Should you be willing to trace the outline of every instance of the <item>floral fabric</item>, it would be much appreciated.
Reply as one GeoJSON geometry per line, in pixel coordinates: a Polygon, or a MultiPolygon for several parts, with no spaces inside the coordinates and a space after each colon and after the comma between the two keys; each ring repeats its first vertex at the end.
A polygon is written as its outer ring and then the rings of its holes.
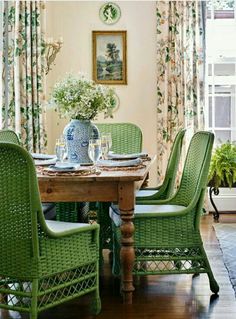
{"type": "Polygon", "coordinates": [[[156,11],[157,19],[157,66],[158,70],[157,79],[157,90],[158,136],[157,140],[158,150],[158,174],[160,181],[164,178],[165,171],[171,147],[175,136],[179,129],[184,127],[188,129],[186,134],[188,139],[195,131],[204,128],[203,106],[204,100],[203,88],[204,72],[204,52],[203,48],[204,40],[204,34],[202,24],[204,21],[201,1],[157,1],[156,11]]]}
{"type": "Polygon", "coordinates": [[[4,3],[3,36],[3,58],[2,56],[3,74],[2,89],[1,93],[2,103],[0,106],[0,128],[12,128],[20,137],[25,147],[32,152],[39,152],[43,150],[45,146],[44,117],[43,111],[44,99],[43,91],[44,83],[44,64],[43,49],[44,47],[42,39],[43,3],[39,1],[9,1],[4,3]]]}

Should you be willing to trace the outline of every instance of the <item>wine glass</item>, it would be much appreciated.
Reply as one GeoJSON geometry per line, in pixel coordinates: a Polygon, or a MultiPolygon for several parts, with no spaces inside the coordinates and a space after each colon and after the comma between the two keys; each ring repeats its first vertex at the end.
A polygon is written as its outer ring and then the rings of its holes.
{"type": "Polygon", "coordinates": [[[109,152],[111,150],[112,144],[112,136],[110,132],[106,133],[106,134],[109,146],[109,152]]]}
{"type": "Polygon", "coordinates": [[[109,151],[109,136],[105,134],[102,134],[101,137],[101,147],[102,157],[103,159],[107,159],[107,155],[109,151]]]}
{"type": "Polygon", "coordinates": [[[60,139],[56,139],[55,149],[56,157],[58,162],[63,162],[65,160],[66,154],[67,153],[66,150],[66,145],[65,141],[63,137],[58,138],[60,139]]]}
{"type": "Polygon", "coordinates": [[[101,139],[91,139],[89,140],[88,153],[89,157],[92,161],[94,166],[95,172],[96,173],[100,173],[100,169],[99,171],[96,166],[98,160],[101,156],[101,139]]]}

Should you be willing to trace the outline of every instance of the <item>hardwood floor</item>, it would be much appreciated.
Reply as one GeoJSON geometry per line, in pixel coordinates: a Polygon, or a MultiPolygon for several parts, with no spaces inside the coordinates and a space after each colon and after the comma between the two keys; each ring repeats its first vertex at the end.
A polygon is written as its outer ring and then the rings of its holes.
{"type": "MultiPolygon", "coordinates": [[[[95,318],[100,319],[203,319],[207,318],[214,319],[236,319],[236,301],[234,293],[230,283],[227,271],[224,266],[221,252],[212,225],[212,215],[202,217],[201,225],[202,235],[207,253],[214,273],[220,287],[219,297],[212,295],[210,290],[207,276],[203,274],[194,278],[190,275],[149,276],[134,279],[136,283],[134,296],[133,305],[123,305],[119,293],[119,282],[113,278],[111,274],[107,255],[104,269],[104,273],[101,278],[101,288],[102,312],[95,318]]],[[[89,297],[84,297],[51,309],[40,314],[38,319],[89,319],[93,318],[88,312],[89,297]]],[[[10,312],[3,310],[0,313],[0,319],[19,318],[29,318],[28,314],[20,314],[16,312],[10,312]]],[[[220,218],[220,222],[227,223],[236,223],[236,214],[222,214],[220,218]]]]}

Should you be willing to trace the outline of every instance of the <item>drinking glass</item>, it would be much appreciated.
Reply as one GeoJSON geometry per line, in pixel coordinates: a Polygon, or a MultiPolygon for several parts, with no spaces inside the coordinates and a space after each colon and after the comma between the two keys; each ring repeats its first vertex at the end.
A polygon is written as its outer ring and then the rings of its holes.
{"type": "Polygon", "coordinates": [[[101,139],[91,139],[89,140],[88,153],[89,157],[92,161],[95,169],[95,173],[101,172],[97,169],[97,167],[96,165],[98,160],[101,156],[101,139]]]}
{"type": "Polygon", "coordinates": [[[66,149],[66,145],[65,141],[63,137],[58,138],[60,139],[56,139],[55,149],[56,157],[58,162],[62,162],[64,161],[67,154],[66,149]]]}
{"type": "Polygon", "coordinates": [[[107,159],[107,155],[109,151],[109,136],[105,134],[102,134],[101,137],[101,147],[102,157],[103,159],[107,159]]]}
{"type": "Polygon", "coordinates": [[[112,144],[112,136],[110,132],[108,133],[106,133],[107,138],[109,146],[109,152],[111,150],[112,144]]]}

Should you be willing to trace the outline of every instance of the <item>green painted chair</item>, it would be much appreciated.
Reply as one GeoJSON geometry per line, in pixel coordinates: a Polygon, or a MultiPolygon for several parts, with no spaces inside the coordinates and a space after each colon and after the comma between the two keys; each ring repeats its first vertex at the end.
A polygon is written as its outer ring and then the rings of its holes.
{"type": "MultiPolygon", "coordinates": [[[[90,205],[86,202],[77,203],[75,202],[69,202],[67,203],[56,203],[56,220],[63,221],[76,222],[87,219],[89,212],[89,210],[96,211],[95,218],[100,224],[100,247],[106,249],[104,248],[112,249],[111,234],[111,224],[110,219],[108,214],[110,203],[90,203],[90,205]]],[[[99,129],[100,133],[111,133],[112,137],[112,151],[116,153],[123,153],[125,154],[141,152],[142,148],[142,133],[139,127],[132,123],[96,123],[97,128],[99,129]]]]}
{"type": "Polygon", "coordinates": [[[20,142],[18,137],[16,133],[12,130],[7,129],[5,130],[0,130],[0,141],[5,142],[9,142],[14,143],[20,145],[20,142]]]}
{"type": "MultiPolygon", "coordinates": [[[[210,284],[210,288],[214,293],[218,293],[219,287],[214,277],[206,254],[203,245],[199,229],[200,218],[206,189],[208,173],[214,137],[213,133],[207,132],[198,132],[193,137],[190,143],[182,175],[180,186],[174,196],[170,199],[160,201],[155,206],[155,201],[149,205],[136,205],[134,219],[135,233],[134,237],[135,257],[135,261],[133,269],[133,274],[139,275],[162,274],[192,274],[207,273],[210,284]]],[[[118,209],[114,206],[110,212],[113,220],[114,240],[114,257],[113,272],[118,276],[120,272],[120,261],[119,257],[120,247],[120,229],[121,221],[118,209]]]]}
{"type": "MultiPolygon", "coordinates": [[[[7,129],[5,130],[0,130],[0,142],[7,142],[14,143],[18,145],[20,145],[20,141],[17,135],[13,130],[7,129]]],[[[55,206],[55,204],[53,203],[42,203],[42,207],[44,215],[46,219],[54,219],[56,215],[55,206]]]]}
{"type": "Polygon", "coordinates": [[[148,200],[160,200],[170,198],[173,194],[175,183],[176,176],[179,164],[181,153],[182,148],[182,144],[186,129],[181,129],[177,134],[173,143],[166,170],[165,177],[163,183],[159,187],[142,189],[136,193],[136,204],[148,204],[148,200]]]}
{"type": "MultiPolygon", "coordinates": [[[[105,133],[111,133],[112,139],[112,146],[111,150],[115,153],[120,154],[128,154],[137,153],[142,151],[142,132],[139,127],[132,123],[96,123],[96,125],[99,130],[100,134],[105,133]]],[[[100,249],[108,249],[112,250],[112,232],[111,221],[109,215],[109,211],[110,203],[107,203],[99,203],[98,207],[97,216],[97,220],[100,225],[100,249]]]]}
{"type": "Polygon", "coordinates": [[[3,296],[0,301],[0,308],[30,313],[30,319],[36,319],[39,312],[86,294],[91,293],[92,303],[92,309],[95,314],[99,312],[101,307],[99,293],[98,263],[99,259],[99,225],[79,224],[45,220],[42,211],[35,167],[32,159],[28,152],[16,144],[0,142],[0,187],[1,191],[0,212],[0,292],[3,296]]]}

